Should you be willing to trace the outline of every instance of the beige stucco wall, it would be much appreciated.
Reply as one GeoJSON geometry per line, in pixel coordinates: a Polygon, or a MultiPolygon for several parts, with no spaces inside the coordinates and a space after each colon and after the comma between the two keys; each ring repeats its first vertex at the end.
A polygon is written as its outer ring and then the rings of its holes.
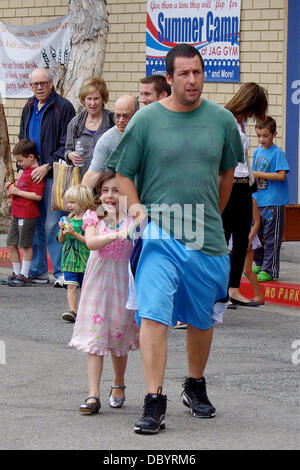
{"type": "MultiPolygon", "coordinates": [[[[284,131],[285,123],[285,64],[287,0],[241,0],[240,70],[240,84],[206,83],[204,90],[204,97],[223,105],[228,101],[244,82],[254,81],[262,85],[268,90],[270,107],[268,112],[276,119],[278,126],[278,136],[276,140],[277,145],[284,147],[285,141],[284,131]]],[[[146,0],[107,0],[110,27],[103,76],[107,83],[110,94],[109,108],[112,109],[114,100],[121,94],[128,93],[138,96],[139,92],[139,79],[145,75],[145,48],[146,0]]],[[[0,17],[3,21],[11,24],[28,25],[43,22],[56,16],[62,16],[68,13],[68,0],[0,0],[0,17]]],[[[8,99],[5,105],[11,143],[16,143],[21,110],[26,100],[8,99]]],[[[249,131],[252,149],[258,146],[253,124],[249,122],[249,131]]]]}

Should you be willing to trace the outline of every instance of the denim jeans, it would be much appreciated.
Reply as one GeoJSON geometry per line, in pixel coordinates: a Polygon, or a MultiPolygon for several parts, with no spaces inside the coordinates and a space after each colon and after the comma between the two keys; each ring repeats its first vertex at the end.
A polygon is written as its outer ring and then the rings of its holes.
{"type": "Polygon", "coordinates": [[[47,249],[49,253],[53,268],[53,274],[56,278],[62,275],[61,268],[61,260],[62,244],[56,241],[56,236],[59,229],[58,222],[61,216],[66,215],[66,213],[61,211],[51,211],[51,194],[53,182],[53,178],[46,178],[43,198],[38,204],[40,212],[38,219],[33,241],[33,257],[29,273],[32,278],[48,272],[47,249]]]}

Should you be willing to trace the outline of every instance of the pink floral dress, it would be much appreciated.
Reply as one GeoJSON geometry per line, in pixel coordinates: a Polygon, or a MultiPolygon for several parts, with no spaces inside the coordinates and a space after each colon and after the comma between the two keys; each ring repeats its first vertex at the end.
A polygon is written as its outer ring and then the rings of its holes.
{"type": "MultiPolygon", "coordinates": [[[[136,350],[139,346],[139,330],[134,318],[134,312],[125,308],[127,296],[128,280],[128,262],[132,249],[132,242],[128,240],[117,240],[98,250],[91,250],[85,272],[73,335],[69,345],[85,352],[97,355],[108,355],[110,350],[115,356],[125,356],[129,350],[136,350]]],[[[103,220],[99,221],[96,212],[88,210],[83,217],[83,228],[89,225],[95,225],[99,235],[113,231],[103,220]]],[[[127,216],[121,223],[118,229],[123,229],[130,225],[133,220],[127,216]]]]}

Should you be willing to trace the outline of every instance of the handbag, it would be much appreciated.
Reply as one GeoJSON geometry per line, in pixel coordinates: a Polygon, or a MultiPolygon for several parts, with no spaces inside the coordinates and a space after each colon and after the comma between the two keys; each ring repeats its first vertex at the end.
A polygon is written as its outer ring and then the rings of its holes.
{"type": "Polygon", "coordinates": [[[59,210],[67,212],[67,205],[64,196],[69,188],[80,183],[80,175],[79,168],[74,166],[68,166],[65,161],[61,160],[58,162],[53,162],[53,183],[51,197],[51,211],[59,210]]]}
{"type": "Polygon", "coordinates": [[[250,186],[250,190],[252,194],[256,192],[257,192],[257,183],[255,180],[254,183],[250,186]]]}

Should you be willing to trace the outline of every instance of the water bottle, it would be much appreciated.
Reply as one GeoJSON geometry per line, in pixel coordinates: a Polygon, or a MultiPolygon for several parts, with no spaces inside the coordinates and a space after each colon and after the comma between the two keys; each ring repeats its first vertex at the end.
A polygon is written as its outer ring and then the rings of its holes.
{"type": "Polygon", "coordinates": [[[80,163],[76,164],[77,167],[81,167],[84,166],[83,156],[84,154],[84,150],[83,148],[80,140],[79,139],[76,143],[75,147],[75,151],[80,157],[81,155],[82,161],[80,163]]]}

